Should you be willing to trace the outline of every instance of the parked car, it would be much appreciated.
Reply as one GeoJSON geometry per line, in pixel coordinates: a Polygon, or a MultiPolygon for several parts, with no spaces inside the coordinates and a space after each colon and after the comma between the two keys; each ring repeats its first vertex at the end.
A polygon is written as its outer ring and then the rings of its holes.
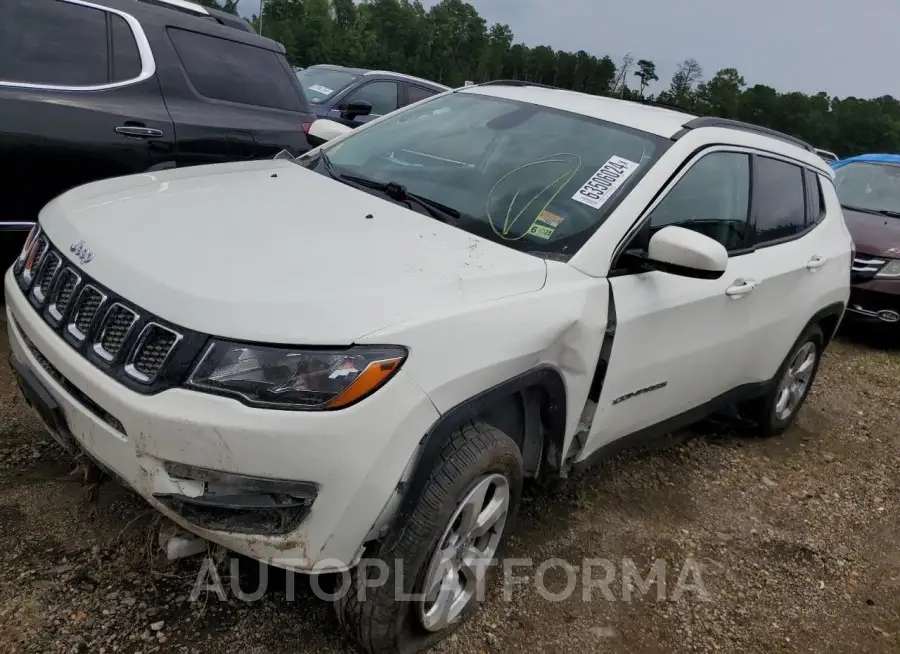
{"type": "Polygon", "coordinates": [[[839,157],[834,153],[826,150],[820,149],[816,149],[815,152],[821,157],[829,164],[838,161],[839,157]]]}
{"type": "Polygon", "coordinates": [[[852,271],[852,292],[848,308],[848,316],[860,321],[888,327],[900,334],[900,257],[900,154],[866,154],[839,161],[832,165],[836,172],[835,183],[845,218],[857,250],[852,271]]]}
{"type": "Polygon", "coordinates": [[[405,106],[446,91],[449,87],[427,80],[399,73],[320,64],[308,67],[297,74],[316,115],[322,118],[328,118],[351,127],[355,127],[405,106]]]}
{"type": "Polygon", "coordinates": [[[236,27],[237,18],[181,0],[95,0],[89,3],[72,0],[3,0],[0,4],[0,173],[4,195],[0,229],[18,232],[19,249],[43,205],[67,189],[99,179],[141,172],[157,164],[182,166],[270,157],[284,148],[296,156],[311,148],[302,127],[314,120],[280,44],[236,27]]]}
{"type": "Polygon", "coordinates": [[[660,435],[733,405],[766,436],[783,432],[797,417],[850,296],[851,241],[832,181],[834,173],[806,143],[753,125],[517,82],[493,82],[447,92],[339,136],[301,157],[190,168],[97,182],[65,193],[46,206],[21,256],[5,278],[11,359],[25,397],[63,446],[86,452],[183,528],[235,551],[297,572],[347,575],[336,589],[339,620],[367,652],[416,652],[450,634],[477,605],[516,512],[524,479],[561,479],[624,446],[660,435]]]}

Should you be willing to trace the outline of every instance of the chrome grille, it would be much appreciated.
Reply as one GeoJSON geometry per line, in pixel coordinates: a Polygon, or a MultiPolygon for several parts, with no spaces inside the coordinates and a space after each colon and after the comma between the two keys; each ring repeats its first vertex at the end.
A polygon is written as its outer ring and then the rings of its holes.
{"type": "Polygon", "coordinates": [[[60,257],[56,252],[50,251],[46,256],[38,275],[37,280],[31,292],[40,305],[45,301],[54,279],[61,265],[62,261],[60,257]]]}
{"type": "Polygon", "coordinates": [[[84,341],[88,334],[101,307],[106,299],[106,295],[92,285],[86,285],[79,295],[75,307],[73,319],[69,325],[69,333],[79,341],[84,341]]]}
{"type": "Polygon", "coordinates": [[[80,275],[71,268],[64,268],[60,274],[57,286],[51,296],[51,302],[48,311],[55,321],[61,321],[64,317],[77,288],[81,281],[80,275]]]}
{"type": "Polygon", "coordinates": [[[106,361],[113,361],[120,352],[133,327],[139,318],[137,313],[120,303],[115,303],[108,310],[101,324],[99,337],[94,345],[94,351],[106,361]]]}
{"type": "Polygon", "coordinates": [[[107,375],[138,393],[152,394],[183,382],[196,360],[207,346],[209,336],[170,325],[95,281],[77,263],[52,243],[42,231],[37,231],[33,241],[19,258],[13,272],[22,291],[47,324],[70,346],[107,375]]]}
{"type": "Polygon", "coordinates": [[[852,266],[852,271],[856,273],[868,274],[873,275],[879,271],[887,262],[887,260],[872,256],[860,253],[857,253],[852,266]]]}
{"type": "Polygon", "coordinates": [[[143,330],[139,338],[130,362],[126,367],[126,374],[142,382],[148,382],[157,376],[182,336],[174,331],[156,323],[148,323],[143,330]]]}

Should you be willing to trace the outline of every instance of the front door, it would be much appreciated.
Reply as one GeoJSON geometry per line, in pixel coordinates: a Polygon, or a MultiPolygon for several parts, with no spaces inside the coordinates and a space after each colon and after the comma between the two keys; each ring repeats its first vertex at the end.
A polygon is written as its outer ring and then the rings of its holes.
{"type": "Polygon", "coordinates": [[[399,87],[398,82],[383,80],[369,82],[348,92],[346,96],[339,101],[336,107],[329,112],[328,118],[352,127],[356,127],[388,113],[395,111],[399,105],[399,87]],[[346,109],[351,102],[365,102],[372,106],[371,114],[363,116],[354,116],[347,113],[346,109]]]}
{"type": "Polygon", "coordinates": [[[699,231],[722,243],[730,253],[726,273],[717,280],[696,279],[657,271],[638,273],[612,273],[609,280],[615,304],[615,335],[597,413],[581,456],[585,457],[603,445],[643,429],[658,425],[702,406],[747,381],[748,363],[754,353],[747,348],[746,337],[754,310],[752,292],[758,279],[749,245],[750,154],[726,149],[709,149],[693,158],[642,220],[645,224],[626,249],[645,249],[651,235],[665,226],[676,225],[699,231]]]}

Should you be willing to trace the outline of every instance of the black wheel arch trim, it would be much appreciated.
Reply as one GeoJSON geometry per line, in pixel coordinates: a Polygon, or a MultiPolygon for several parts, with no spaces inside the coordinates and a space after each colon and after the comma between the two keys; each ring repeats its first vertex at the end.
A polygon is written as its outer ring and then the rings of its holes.
{"type": "Polygon", "coordinates": [[[565,433],[567,402],[565,384],[559,371],[549,365],[541,365],[496,385],[465,400],[444,413],[436,420],[420,442],[420,454],[410,477],[399,489],[401,497],[393,522],[401,524],[409,518],[429,479],[443,447],[458,427],[467,421],[475,418],[493,406],[517,394],[522,394],[529,389],[538,389],[546,394],[541,411],[541,419],[544,425],[545,433],[551,435],[565,433]]]}

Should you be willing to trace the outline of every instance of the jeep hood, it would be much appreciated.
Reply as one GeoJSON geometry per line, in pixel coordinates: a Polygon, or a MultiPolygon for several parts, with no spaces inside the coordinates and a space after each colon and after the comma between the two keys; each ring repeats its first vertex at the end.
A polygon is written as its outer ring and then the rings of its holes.
{"type": "Polygon", "coordinates": [[[846,224],[858,251],[867,254],[891,258],[900,258],[900,218],[891,217],[843,208],[843,212],[846,224]]]}
{"type": "Polygon", "coordinates": [[[188,168],[116,178],[81,186],[51,201],[42,212],[39,220],[51,241],[83,272],[146,310],[184,327],[219,336],[261,342],[320,345],[346,345],[371,332],[404,321],[460,311],[474,304],[539,290],[547,277],[545,261],[473,235],[392,202],[348,186],[283,159],[188,168]],[[95,256],[84,265],[69,251],[71,245],[82,240],[95,256]]]}

